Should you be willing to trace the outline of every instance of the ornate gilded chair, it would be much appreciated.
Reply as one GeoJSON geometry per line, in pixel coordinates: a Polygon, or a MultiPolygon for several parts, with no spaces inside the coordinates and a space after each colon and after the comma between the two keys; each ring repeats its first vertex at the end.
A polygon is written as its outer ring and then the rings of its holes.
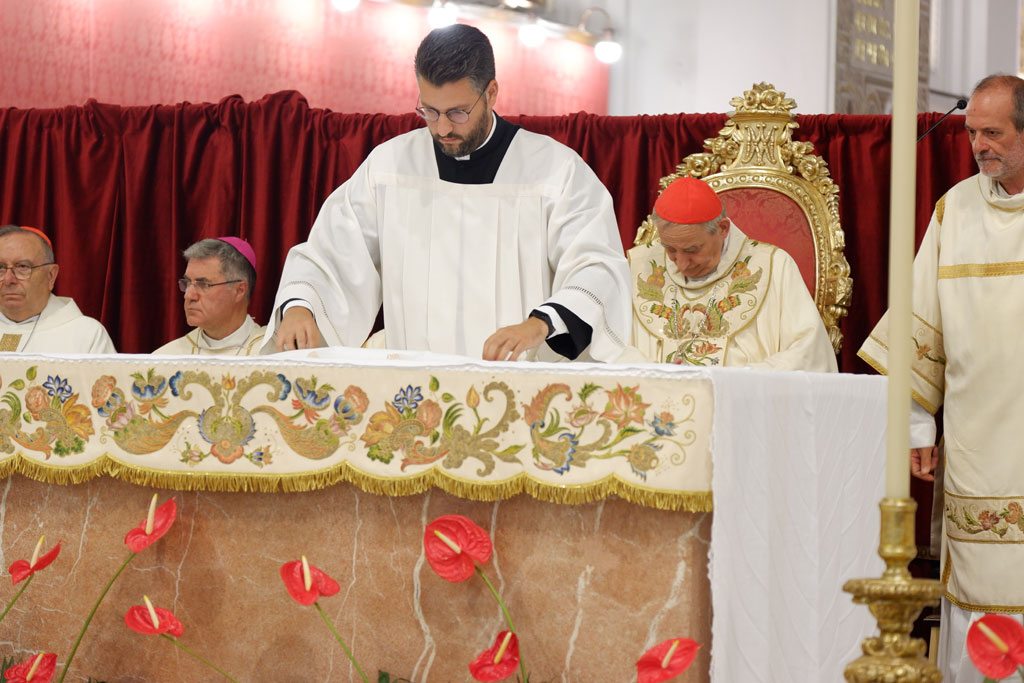
{"type": "MultiPolygon", "coordinates": [[[[728,213],[750,238],[776,245],[790,254],[796,262],[820,312],[834,350],[838,353],[843,342],[837,321],[847,313],[852,291],[849,265],[844,255],[844,234],[840,226],[838,210],[838,188],[831,179],[825,160],[813,153],[813,144],[792,140],[792,132],[798,125],[792,112],[796,102],[770,84],[760,83],[729,102],[736,109],[717,137],[704,141],[706,152],[689,155],[676,168],[674,173],[659,180],[662,190],[677,178],[688,175],[705,180],[718,192],[728,213]]],[[[649,244],[658,237],[649,214],[639,228],[635,244],[649,244]]]]}

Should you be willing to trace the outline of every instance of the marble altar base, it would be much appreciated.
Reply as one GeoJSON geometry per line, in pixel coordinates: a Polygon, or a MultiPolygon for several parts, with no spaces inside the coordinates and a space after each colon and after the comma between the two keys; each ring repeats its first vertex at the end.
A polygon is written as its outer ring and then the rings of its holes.
{"type": "MultiPolygon", "coordinates": [[[[178,499],[179,517],[165,537],[139,554],[107,595],[79,649],[67,681],[188,682],[223,680],[164,640],[132,632],[123,623],[124,612],[147,594],[155,605],[171,609],[186,627],[181,642],[244,681],[289,683],[358,681],[358,675],[313,607],[302,607],[289,598],[279,574],[281,565],[303,554],[341,584],[341,592],[320,602],[374,683],[378,668],[419,683],[471,680],[467,665],[504,628],[501,613],[485,585],[476,577],[456,585],[440,579],[425,561],[422,548],[423,526],[440,515],[455,513],[469,517],[490,532],[496,551],[484,570],[506,600],[519,633],[531,682],[635,681],[635,660],[649,647],[673,636],[690,637],[703,644],[693,665],[678,681],[708,682],[711,622],[707,561],[712,513],[667,512],[613,499],[575,506],[546,503],[524,496],[493,503],[466,501],[436,490],[409,497],[379,497],[345,484],[305,493],[220,493],[159,490],[161,502],[171,495],[178,499]]],[[[40,534],[46,534],[46,548],[63,539],[63,549],[54,564],[41,572],[0,626],[0,654],[23,659],[40,650],[56,652],[62,665],[93,602],[128,552],[122,541],[126,532],[142,521],[153,490],[104,477],[74,486],[44,484],[14,474],[0,482],[0,556],[4,569],[18,558],[29,558],[40,534]]],[[[17,591],[8,581],[0,595],[5,604],[17,591]]]]}

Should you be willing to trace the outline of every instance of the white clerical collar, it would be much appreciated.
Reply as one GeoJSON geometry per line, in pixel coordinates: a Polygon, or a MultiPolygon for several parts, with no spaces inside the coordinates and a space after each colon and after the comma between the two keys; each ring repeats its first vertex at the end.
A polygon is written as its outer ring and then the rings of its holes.
{"type": "MultiPolygon", "coordinates": [[[[714,276],[718,269],[717,267],[703,277],[697,278],[684,277],[687,283],[699,283],[705,281],[714,276]]],[[[730,230],[725,236],[722,247],[719,261],[721,261],[725,254],[728,247],[730,235],[732,231],[730,230]]]]}
{"type": "Polygon", "coordinates": [[[993,187],[993,192],[997,197],[1002,198],[1011,198],[1020,196],[1021,193],[1016,194],[1016,195],[1008,193],[1008,191],[1003,187],[1001,183],[997,181],[993,181],[992,185],[993,187]]]}
{"type": "Polygon", "coordinates": [[[492,123],[488,134],[484,141],[478,147],[468,154],[463,156],[455,157],[456,160],[461,161],[469,160],[472,153],[480,149],[487,144],[494,134],[496,127],[496,115],[492,109],[492,123]]]}
{"type": "Polygon", "coordinates": [[[239,328],[235,331],[221,339],[213,339],[206,335],[204,331],[199,330],[198,338],[198,345],[201,349],[222,350],[228,348],[234,348],[243,346],[250,335],[255,326],[255,322],[251,316],[247,315],[245,320],[239,328]]]}
{"type": "Polygon", "coordinates": [[[39,319],[41,315],[41,313],[18,322],[11,320],[1,313],[0,314],[0,323],[10,325],[25,325],[31,323],[33,323],[39,319]]]}

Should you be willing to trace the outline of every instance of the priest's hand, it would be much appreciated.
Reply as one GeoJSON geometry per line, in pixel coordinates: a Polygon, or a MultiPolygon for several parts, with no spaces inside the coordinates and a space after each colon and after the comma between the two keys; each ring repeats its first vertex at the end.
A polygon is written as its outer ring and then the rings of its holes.
{"type": "Polygon", "coordinates": [[[276,347],[278,351],[284,351],[296,349],[308,349],[320,346],[321,335],[311,311],[301,306],[293,306],[284,312],[281,323],[276,336],[276,347]]]}
{"type": "Polygon", "coordinates": [[[518,324],[500,328],[485,341],[483,352],[483,360],[516,360],[521,353],[538,347],[544,342],[548,334],[548,324],[534,316],[518,324]]]}
{"type": "Polygon", "coordinates": [[[928,446],[930,447],[914,448],[910,449],[911,472],[913,476],[925,481],[934,481],[934,471],[938,463],[938,450],[936,446],[928,446]]]}

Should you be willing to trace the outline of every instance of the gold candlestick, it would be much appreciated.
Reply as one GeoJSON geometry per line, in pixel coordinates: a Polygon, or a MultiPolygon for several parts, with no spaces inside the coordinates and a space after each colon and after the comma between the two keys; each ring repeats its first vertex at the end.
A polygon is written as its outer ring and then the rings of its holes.
{"type": "Polygon", "coordinates": [[[863,656],[850,663],[844,671],[844,678],[852,683],[936,683],[943,678],[938,669],[925,658],[926,645],[924,641],[910,636],[914,620],[925,606],[936,605],[943,591],[940,581],[912,578],[907,567],[916,554],[914,520],[917,504],[912,498],[886,498],[881,501],[881,529],[879,553],[887,565],[880,579],[849,579],[843,586],[844,591],[852,594],[855,603],[867,605],[877,620],[880,634],[862,641],[863,656]]]}

